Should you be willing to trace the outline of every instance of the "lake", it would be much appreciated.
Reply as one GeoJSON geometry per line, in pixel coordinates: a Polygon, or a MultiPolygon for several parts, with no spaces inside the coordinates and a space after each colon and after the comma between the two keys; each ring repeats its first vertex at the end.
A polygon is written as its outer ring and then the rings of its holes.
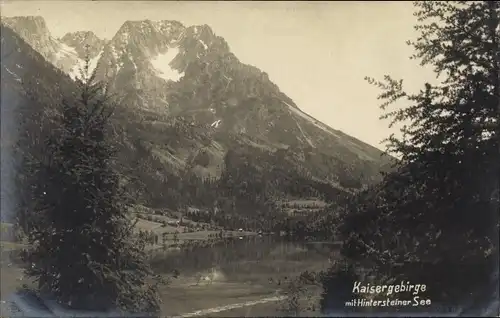
{"type": "MultiPolygon", "coordinates": [[[[241,239],[236,238],[217,243],[207,247],[198,247],[194,246],[184,249],[164,252],[157,250],[152,257],[152,262],[155,272],[168,274],[176,269],[180,274],[179,278],[173,280],[171,284],[162,288],[162,294],[168,295],[164,300],[163,311],[165,315],[183,315],[187,317],[196,311],[219,307],[228,306],[277,297],[286,286],[287,280],[305,271],[318,271],[329,267],[329,259],[335,258],[339,250],[336,246],[328,243],[296,242],[287,241],[282,238],[267,236],[253,236],[241,239]]],[[[232,316],[249,314],[248,309],[253,315],[257,315],[255,311],[259,306],[267,310],[277,310],[277,306],[271,306],[267,303],[247,306],[244,311],[238,312],[239,308],[217,312],[217,316],[224,316],[225,311],[232,316]]],[[[266,315],[262,312],[258,315],[266,315]]],[[[203,315],[200,313],[193,316],[203,315]]]]}
{"type": "MultiPolygon", "coordinates": [[[[153,251],[152,264],[156,274],[170,274],[174,270],[179,271],[179,277],[172,280],[170,284],[159,287],[163,302],[161,308],[163,316],[195,317],[252,316],[271,316],[286,315],[281,311],[283,290],[287,287],[287,279],[296,276],[305,271],[317,271],[329,267],[329,258],[335,258],[338,248],[327,243],[314,243],[290,242],[278,237],[262,236],[250,236],[242,239],[237,237],[205,247],[193,246],[185,249],[164,251],[160,250],[153,251]]],[[[2,275],[2,295],[8,295],[27,281],[22,279],[22,270],[15,264],[7,268],[6,263],[1,265],[2,275]]]]}

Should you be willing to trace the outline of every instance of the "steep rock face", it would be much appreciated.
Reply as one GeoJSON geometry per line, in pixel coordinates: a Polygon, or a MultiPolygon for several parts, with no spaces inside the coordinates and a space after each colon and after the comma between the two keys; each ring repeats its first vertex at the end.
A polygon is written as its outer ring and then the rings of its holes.
{"type": "Polygon", "coordinates": [[[39,16],[30,16],[26,17],[18,17],[8,18],[2,17],[2,23],[8,26],[18,34],[37,51],[46,58],[49,58],[58,51],[59,47],[57,41],[51,36],[44,19],[39,16]]]}
{"type": "Polygon", "coordinates": [[[76,32],[71,32],[64,35],[60,40],[63,43],[75,49],[77,54],[80,59],[85,59],[87,52],[90,59],[96,58],[100,54],[107,42],[108,41],[98,38],[92,31],[78,31],[76,32]]]}
{"type": "Polygon", "coordinates": [[[71,73],[75,65],[78,64],[78,55],[75,49],[63,43],[52,37],[44,19],[39,16],[29,16],[27,17],[18,17],[6,18],[2,17],[2,24],[8,26],[18,34],[30,45],[48,61],[67,73],[71,73]]]}
{"type": "Polygon", "coordinates": [[[270,80],[266,73],[253,66],[241,63],[223,38],[216,35],[208,25],[187,27],[176,21],[126,21],[110,41],[99,40],[92,32],[78,32],[66,34],[59,42],[51,37],[44,23],[37,18],[8,18],[17,23],[6,22],[50,62],[75,78],[75,65],[82,65],[84,45],[90,45],[91,70],[97,67],[97,78],[108,82],[112,90],[120,100],[122,106],[116,116],[117,138],[124,148],[123,157],[132,173],[141,171],[160,180],[171,174],[184,177],[189,172],[204,177],[220,177],[226,166],[224,159],[230,149],[256,166],[256,173],[264,174],[274,165],[286,172],[295,173],[346,191],[379,180],[379,170],[387,168],[390,159],[382,157],[379,150],[341,132],[331,128],[305,113],[270,80]],[[75,64],[71,69],[60,67],[59,60],[50,58],[58,45],[65,45],[75,52],[75,64]],[[30,32],[19,26],[31,19],[37,20],[38,28],[31,28],[31,22],[27,22],[30,32]],[[148,166],[138,169],[136,165],[142,165],[147,157],[148,166]]]}

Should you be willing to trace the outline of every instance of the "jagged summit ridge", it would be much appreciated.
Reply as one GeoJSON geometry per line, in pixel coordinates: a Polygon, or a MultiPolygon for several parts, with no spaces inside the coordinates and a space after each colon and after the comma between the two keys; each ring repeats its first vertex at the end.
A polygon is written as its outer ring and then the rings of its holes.
{"type": "Polygon", "coordinates": [[[223,54],[229,52],[229,47],[223,38],[216,36],[208,25],[191,26],[187,27],[177,20],[165,20],[155,21],[149,20],[125,21],[115,34],[110,41],[103,40],[90,31],[69,32],[59,39],[54,38],[50,33],[43,16],[28,16],[26,17],[12,17],[2,19],[2,23],[10,27],[37,51],[43,55],[47,60],[74,78],[80,75],[80,71],[86,54],[86,46],[90,47],[91,69],[102,64],[105,68],[101,74],[108,73],[108,80],[114,81],[116,77],[124,73],[138,84],[133,86],[143,87],[145,81],[157,88],[156,82],[178,81],[183,75],[190,63],[206,54],[214,47],[217,54],[223,54]]]}
{"type": "Polygon", "coordinates": [[[137,100],[129,99],[130,105],[136,105],[141,108],[155,111],[166,112],[170,111],[168,98],[173,87],[187,75],[199,72],[199,66],[210,62],[219,57],[229,53],[229,46],[223,38],[216,35],[208,25],[190,26],[186,27],[182,23],[172,20],[163,20],[157,21],[145,20],[125,21],[104,48],[98,64],[102,67],[98,71],[100,78],[110,83],[112,88],[118,91],[128,90],[132,96],[136,96],[135,92],[140,91],[140,96],[137,100]]]}
{"type": "Polygon", "coordinates": [[[91,31],[79,31],[75,32],[70,32],[64,35],[60,40],[62,42],[75,49],[80,59],[84,59],[88,51],[88,53],[90,58],[94,58],[102,51],[104,47],[107,43],[107,41],[98,37],[91,31]],[[88,50],[86,49],[88,46],[88,50]]]}
{"type": "Polygon", "coordinates": [[[199,42],[199,45],[205,49],[208,49],[209,43],[215,35],[211,28],[207,25],[195,26],[191,26],[187,27],[178,21],[172,20],[162,20],[158,21],[146,20],[140,20],[136,21],[127,21],[123,23],[110,42],[116,49],[122,49],[128,46],[131,46],[142,51],[142,53],[147,53],[151,56],[155,55],[159,49],[165,51],[167,47],[185,47],[189,46],[192,48],[194,42],[199,42]]]}
{"type": "MultiPolygon", "coordinates": [[[[380,151],[324,124],[301,111],[298,106],[271,81],[266,73],[256,67],[242,63],[230,50],[228,43],[207,25],[186,26],[177,21],[158,20],[125,21],[109,41],[104,40],[87,31],[69,33],[59,40],[53,38],[47,30],[42,32],[57,46],[53,49],[55,55],[65,47],[67,52],[72,50],[73,64],[68,68],[61,68],[59,60],[52,58],[50,54],[42,54],[50,62],[63,70],[74,78],[82,64],[80,49],[84,43],[94,46],[91,61],[91,69],[97,67],[97,77],[108,82],[114,94],[121,97],[122,103],[132,117],[123,120],[128,137],[147,149],[160,166],[177,171],[192,169],[192,148],[206,156],[203,166],[196,167],[198,173],[205,176],[218,176],[224,155],[231,148],[251,156],[263,151],[268,156],[278,156],[282,164],[305,175],[334,184],[344,180],[353,178],[364,183],[376,178],[378,172],[385,163],[380,159],[380,151]],[[175,126],[177,122],[187,123],[192,127],[187,130],[175,126]],[[134,124],[133,116],[149,118],[134,124]]],[[[25,39],[39,53],[47,50],[38,42],[29,40],[34,38],[26,34],[25,39]]],[[[15,26],[19,29],[23,24],[18,21],[15,26]]]]}

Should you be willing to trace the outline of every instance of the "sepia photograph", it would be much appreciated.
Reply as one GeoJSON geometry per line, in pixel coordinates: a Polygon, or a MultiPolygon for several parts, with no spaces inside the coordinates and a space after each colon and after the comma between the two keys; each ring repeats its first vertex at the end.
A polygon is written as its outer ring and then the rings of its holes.
{"type": "Polygon", "coordinates": [[[76,1],[0,0],[1,20],[1,138],[0,317],[356,317],[471,316],[500,317],[499,279],[500,177],[500,1],[76,1]]]}

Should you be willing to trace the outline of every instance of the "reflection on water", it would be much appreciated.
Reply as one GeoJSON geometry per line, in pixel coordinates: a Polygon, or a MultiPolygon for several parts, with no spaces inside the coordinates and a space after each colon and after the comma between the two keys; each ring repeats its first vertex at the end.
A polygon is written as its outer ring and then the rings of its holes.
{"type": "Polygon", "coordinates": [[[219,277],[229,281],[262,282],[271,278],[276,278],[297,275],[306,270],[317,270],[325,268],[328,264],[328,259],[335,256],[337,248],[327,243],[302,243],[286,241],[281,238],[252,236],[244,239],[229,239],[223,242],[219,242],[208,247],[192,246],[178,250],[164,252],[156,251],[152,261],[153,267],[157,272],[166,273],[178,270],[183,276],[190,276],[202,273],[202,277],[219,277]]]}

